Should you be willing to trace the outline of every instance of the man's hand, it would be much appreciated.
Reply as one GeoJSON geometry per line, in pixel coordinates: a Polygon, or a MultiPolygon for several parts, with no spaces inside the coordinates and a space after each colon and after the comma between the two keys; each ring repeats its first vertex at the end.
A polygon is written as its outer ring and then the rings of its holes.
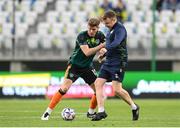
{"type": "Polygon", "coordinates": [[[99,52],[98,58],[98,62],[101,63],[102,63],[103,60],[105,56],[105,53],[108,51],[104,48],[101,48],[99,52]]]}
{"type": "Polygon", "coordinates": [[[103,56],[104,56],[104,54],[108,51],[104,48],[101,48],[99,52],[100,55],[103,56]]]}
{"type": "Polygon", "coordinates": [[[97,57],[99,63],[103,63],[102,62],[105,56],[98,55],[98,59],[97,57]]]}

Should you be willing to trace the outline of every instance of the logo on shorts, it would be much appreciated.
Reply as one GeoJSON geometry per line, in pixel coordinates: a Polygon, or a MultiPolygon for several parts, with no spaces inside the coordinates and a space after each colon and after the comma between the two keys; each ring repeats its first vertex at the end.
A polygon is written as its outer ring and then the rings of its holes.
{"type": "Polygon", "coordinates": [[[122,68],[121,67],[119,71],[122,72],[122,68]]]}
{"type": "Polygon", "coordinates": [[[97,73],[95,69],[90,70],[94,73],[93,74],[97,76],[97,73]]]}
{"type": "Polygon", "coordinates": [[[115,78],[119,78],[118,74],[115,74],[115,78]]]}
{"type": "Polygon", "coordinates": [[[74,74],[71,73],[69,74],[70,78],[74,77],[74,74]]]}

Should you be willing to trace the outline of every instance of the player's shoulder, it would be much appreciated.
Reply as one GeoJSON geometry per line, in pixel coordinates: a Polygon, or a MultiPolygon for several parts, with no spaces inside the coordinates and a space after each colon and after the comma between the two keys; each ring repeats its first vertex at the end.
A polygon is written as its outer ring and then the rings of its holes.
{"type": "Polygon", "coordinates": [[[122,32],[122,31],[126,33],[126,29],[124,25],[122,24],[124,23],[118,22],[116,29],[122,32]]]}
{"type": "Polygon", "coordinates": [[[104,35],[102,31],[97,31],[97,34],[102,35],[104,35]]]}
{"type": "Polygon", "coordinates": [[[78,34],[77,39],[85,39],[87,36],[87,31],[82,31],[78,34]]]}
{"type": "Polygon", "coordinates": [[[100,37],[105,37],[104,33],[101,31],[97,31],[97,32],[96,36],[97,35],[100,37]]]}
{"type": "Polygon", "coordinates": [[[87,35],[87,31],[83,31],[79,32],[78,36],[83,36],[87,35]]]}

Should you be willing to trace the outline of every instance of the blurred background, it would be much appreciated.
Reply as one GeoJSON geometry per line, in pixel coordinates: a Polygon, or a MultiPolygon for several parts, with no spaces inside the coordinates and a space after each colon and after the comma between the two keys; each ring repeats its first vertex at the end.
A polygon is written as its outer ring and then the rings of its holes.
{"type": "MultiPolygon", "coordinates": [[[[89,17],[100,16],[102,15],[104,11],[111,9],[117,12],[118,20],[122,22],[126,28],[128,33],[128,40],[129,64],[125,81],[126,86],[124,87],[135,97],[180,97],[180,33],[180,0],[0,0],[0,84],[0,93],[1,97],[26,97],[26,90],[30,96],[38,96],[43,97],[49,93],[50,97],[62,82],[64,71],[66,68],[66,64],[70,56],[75,45],[75,40],[78,33],[83,30],[86,30],[87,21],[89,17]]],[[[82,87],[79,97],[84,97],[88,96],[93,92],[84,86],[80,86],[85,84],[81,78],[75,83],[77,87],[72,88],[71,92],[69,97],[81,87],[82,87]],[[88,95],[83,96],[82,93],[88,95]]],[[[107,86],[107,96],[113,96],[112,89],[107,86]]],[[[95,59],[94,63],[97,70],[100,66],[95,59]]],[[[105,31],[102,24],[100,30],[105,31]]],[[[112,83],[107,83],[108,85],[112,83]]]]}

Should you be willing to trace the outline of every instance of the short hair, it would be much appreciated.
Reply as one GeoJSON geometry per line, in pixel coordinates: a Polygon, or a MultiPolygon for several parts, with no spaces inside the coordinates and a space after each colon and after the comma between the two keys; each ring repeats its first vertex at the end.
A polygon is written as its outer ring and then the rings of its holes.
{"type": "Polygon", "coordinates": [[[117,14],[113,11],[111,10],[107,10],[109,11],[106,11],[102,17],[103,20],[106,20],[108,18],[117,18],[116,15],[117,14]]]}
{"type": "Polygon", "coordinates": [[[98,18],[90,18],[88,21],[88,25],[92,27],[96,27],[94,26],[98,27],[100,23],[100,19],[98,18]]]}

